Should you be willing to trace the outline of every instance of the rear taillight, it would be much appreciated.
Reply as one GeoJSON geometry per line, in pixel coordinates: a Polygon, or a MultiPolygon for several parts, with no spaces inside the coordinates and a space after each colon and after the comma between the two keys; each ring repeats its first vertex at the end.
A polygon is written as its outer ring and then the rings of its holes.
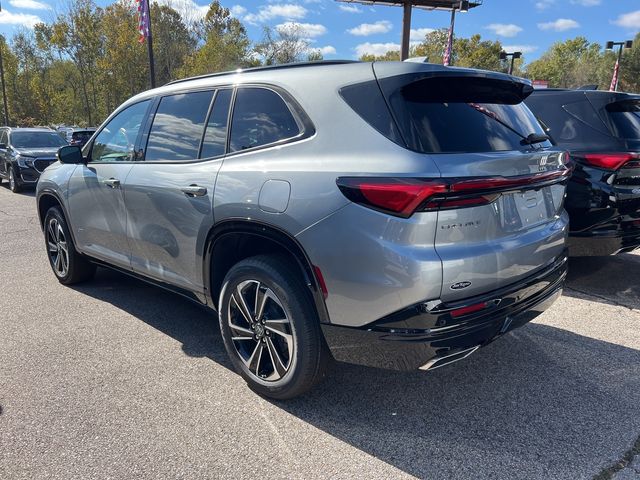
{"type": "Polygon", "coordinates": [[[631,162],[640,164],[640,154],[624,152],[622,153],[578,153],[574,155],[578,158],[582,158],[584,162],[592,166],[599,168],[611,170],[617,170],[627,165],[631,162]]]}
{"type": "Polygon", "coordinates": [[[561,169],[514,177],[490,177],[455,179],[435,179],[368,177],[339,177],[336,183],[344,195],[353,202],[381,211],[405,218],[417,211],[428,211],[474,207],[493,203],[503,192],[536,189],[566,180],[572,171],[564,163],[561,169]]]}
{"type": "Polygon", "coordinates": [[[404,217],[409,217],[428,199],[436,194],[448,192],[448,183],[436,180],[424,180],[411,178],[342,177],[337,179],[337,185],[346,197],[351,201],[404,217]]]}

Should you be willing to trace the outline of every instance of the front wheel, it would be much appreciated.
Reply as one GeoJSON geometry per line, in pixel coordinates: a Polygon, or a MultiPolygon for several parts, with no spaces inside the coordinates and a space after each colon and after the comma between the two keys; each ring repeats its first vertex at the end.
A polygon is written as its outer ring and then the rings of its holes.
{"type": "Polygon", "coordinates": [[[254,391],[262,395],[276,399],[289,399],[304,393],[320,381],[325,375],[330,356],[320,328],[318,316],[296,268],[283,257],[263,255],[243,260],[230,269],[224,280],[219,305],[219,321],[225,347],[236,370],[254,391]]]}
{"type": "Polygon", "coordinates": [[[22,190],[22,186],[20,185],[19,181],[16,176],[15,172],[15,168],[11,165],[9,168],[9,186],[10,190],[14,193],[18,193],[22,190]]]}
{"type": "Polygon", "coordinates": [[[91,263],[88,259],[77,252],[67,224],[64,216],[58,207],[51,207],[46,214],[44,224],[45,239],[48,258],[52,269],[58,280],[63,284],[68,285],[81,282],[92,278],[96,270],[95,264],[91,263]]]}

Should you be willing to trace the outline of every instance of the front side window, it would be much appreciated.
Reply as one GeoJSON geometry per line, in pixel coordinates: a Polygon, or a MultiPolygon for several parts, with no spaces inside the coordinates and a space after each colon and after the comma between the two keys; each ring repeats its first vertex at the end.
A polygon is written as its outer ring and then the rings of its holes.
{"type": "Polygon", "coordinates": [[[230,151],[235,152],[270,144],[298,136],[301,131],[295,119],[283,99],[274,91],[263,88],[249,87],[238,89],[235,102],[230,137],[230,151]]]}
{"type": "Polygon", "coordinates": [[[5,145],[8,143],[8,139],[7,132],[6,130],[2,130],[0,133],[0,144],[5,145]]]}
{"type": "Polygon", "coordinates": [[[147,100],[128,107],[116,115],[100,132],[94,141],[91,153],[91,162],[105,162],[130,161],[134,160],[135,156],[134,152],[136,139],[150,102],[151,101],[147,100]]]}
{"type": "Polygon", "coordinates": [[[203,91],[167,96],[162,98],[155,115],[149,135],[145,157],[145,161],[191,161],[198,158],[198,152],[208,110],[213,95],[213,91],[203,91]]]}

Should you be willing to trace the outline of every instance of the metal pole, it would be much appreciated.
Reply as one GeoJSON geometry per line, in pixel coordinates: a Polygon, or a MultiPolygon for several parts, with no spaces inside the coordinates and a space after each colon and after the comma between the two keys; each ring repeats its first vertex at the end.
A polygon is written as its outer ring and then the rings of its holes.
{"type": "Polygon", "coordinates": [[[5,125],[9,127],[9,121],[8,104],[6,92],[4,71],[3,60],[3,53],[5,42],[4,36],[0,35],[0,78],[2,90],[4,111],[4,115],[5,125]]]}
{"type": "Polygon", "coordinates": [[[448,49],[449,47],[449,60],[448,64],[449,66],[453,66],[453,52],[454,38],[455,24],[456,8],[454,7],[451,12],[451,16],[450,33],[448,49]]]}
{"type": "Polygon", "coordinates": [[[618,57],[617,59],[618,65],[618,69],[616,81],[614,89],[614,91],[617,91],[618,89],[619,80],[620,76],[619,69],[620,71],[620,65],[621,61],[622,53],[624,46],[622,43],[619,47],[618,57]]]}
{"type": "Polygon", "coordinates": [[[406,60],[409,56],[410,32],[411,23],[412,5],[410,0],[406,0],[403,5],[403,22],[402,33],[401,56],[401,61],[406,60]]]}
{"type": "Polygon", "coordinates": [[[151,9],[150,0],[144,0],[147,1],[148,13],[148,30],[147,41],[149,61],[149,66],[150,80],[151,88],[155,88],[155,72],[153,51],[152,42],[151,14],[151,9]]]}
{"type": "Polygon", "coordinates": [[[511,54],[511,60],[509,70],[509,75],[512,75],[514,66],[515,55],[513,54],[511,54]]]}

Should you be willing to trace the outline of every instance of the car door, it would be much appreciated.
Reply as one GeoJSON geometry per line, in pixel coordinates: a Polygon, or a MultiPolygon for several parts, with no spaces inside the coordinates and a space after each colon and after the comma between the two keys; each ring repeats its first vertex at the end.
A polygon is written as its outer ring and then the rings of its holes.
{"type": "Polygon", "coordinates": [[[7,159],[8,147],[8,133],[7,129],[0,129],[0,177],[8,177],[7,159]]]}
{"type": "Polygon", "coordinates": [[[118,113],[102,128],[88,149],[87,163],[76,167],[69,181],[69,193],[68,206],[70,221],[75,237],[77,246],[81,252],[119,267],[130,269],[130,250],[127,238],[123,186],[137,156],[136,147],[140,140],[141,126],[145,121],[152,100],[146,100],[129,106],[118,113]]]}
{"type": "Polygon", "coordinates": [[[228,114],[232,96],[232,89],[224,89],[186,92],[164,96],[160,100],[148,133],[143,161],[135,164],[126,182],[126,203],[128,214],[127,228],[131,246],[133,271],[157,280],[195,292],[203,292],[202,255],[206,237],[213,224],[213,190],[226,148],[228,114]]]}

